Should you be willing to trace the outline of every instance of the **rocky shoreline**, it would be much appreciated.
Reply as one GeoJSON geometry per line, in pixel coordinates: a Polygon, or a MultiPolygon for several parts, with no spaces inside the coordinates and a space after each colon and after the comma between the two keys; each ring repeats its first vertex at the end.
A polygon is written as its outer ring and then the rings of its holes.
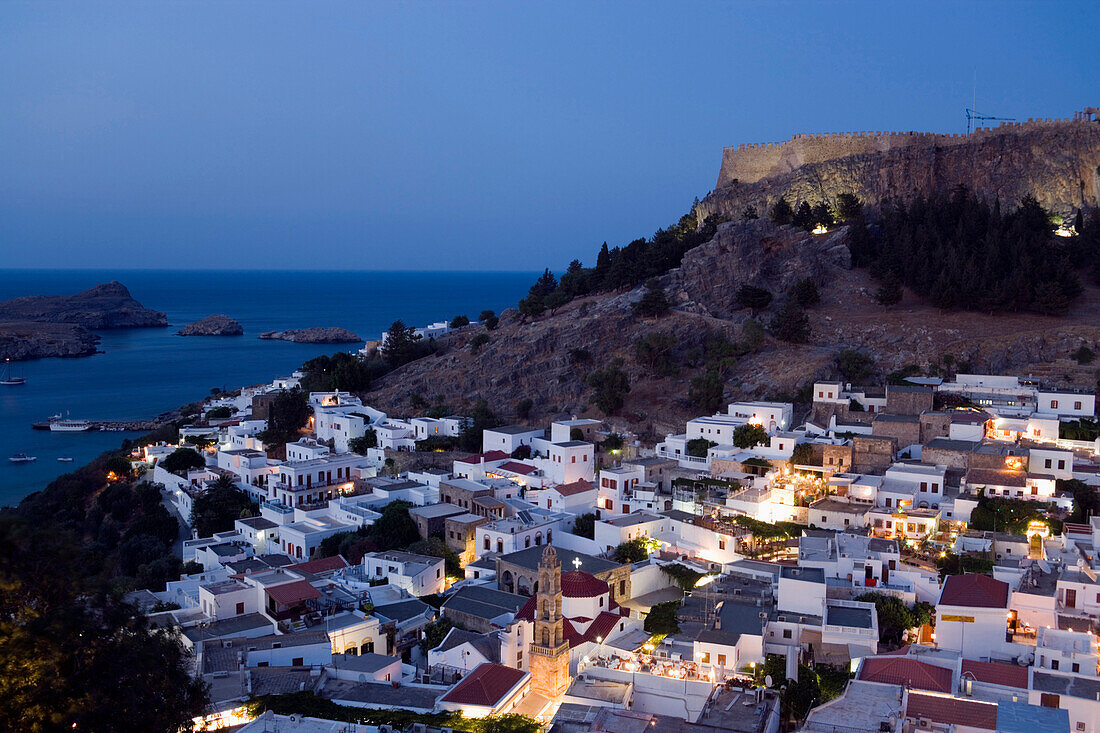
{"type": "Polygon", "coordinates": [[[90,356],[98,353],[99,337],[80,325],[26,322],[0,323],[0,360],[22,361],[53,357],[58,358],[73,358],[90,356]]]}
{"type": "Polygon", "coordinates": [[[181,336],[236,336],[243,335],[244,330],[238,321],[225,315],[217,314],[207,317],[181,328],[177,333],[181,336]]]}
{"type": "Polygon", "coordinates": [[[307,344],[331,344],[359,342],[363,340],[356,334],[346,329],[337,327],[313,327],[302,329],[293,329],[282,331],[271,331],[260,334],[259,338],[267,340],[279,340],[307,344]]]}

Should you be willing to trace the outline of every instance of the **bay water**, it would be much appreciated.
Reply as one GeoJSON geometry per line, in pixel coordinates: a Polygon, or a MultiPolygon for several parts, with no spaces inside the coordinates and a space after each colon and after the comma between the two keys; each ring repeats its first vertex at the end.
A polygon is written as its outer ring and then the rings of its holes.
{"type": "Polygon", "coordinates": [[[101,355],[74,359],[44,359],[13,364],[13,372],[26,378],[25,386],[0,388],[0,506],[15,504],[26,495],[136,434],[109,432],[62,433],[32,430],[31,424],[58,413],[76,419],[107,420],[146,419],[209,395],[213,388],[235,389],[287,375],[307,360],[321,354],[357,350],[362,344],[310,345],[257,339],[265,331],[322,326],[342,326],[371,341],[397,319],[415,327],[463,314],[474,320],[484,308],[499,312],[522,298],[539,273],[525,272],[215,271],[181,270],[0,270],[0,300],[26,295],[70,295],[112,279],[123,283],[144,307],[166,312],[170,327],[99,331],[101,355]],[[239,320],[246,333],[238,337],[182,337],[175,334],[181,326],[217,312],[239,320]],[[7,459],[16,452],[38,457],[34,463],[14,464],[7,459]],[[57,462],[57,457],[72,457],[72,463],[57,462]]]}

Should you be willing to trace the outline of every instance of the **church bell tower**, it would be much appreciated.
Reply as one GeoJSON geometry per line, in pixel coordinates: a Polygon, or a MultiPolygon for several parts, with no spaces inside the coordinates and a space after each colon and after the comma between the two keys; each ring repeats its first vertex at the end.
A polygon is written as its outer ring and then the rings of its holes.
{"type": "Polygon", "coordinates": [[[538,567],[538,586],[534,619],[534,638],[530,648],[530,669],[532,690],[552,699],[557,699],[564,695],[571,682],[569,671],[569,646],[564,637],[564,623],[562,611],[561,566],[554,547],[547,544],[538,567]]]}

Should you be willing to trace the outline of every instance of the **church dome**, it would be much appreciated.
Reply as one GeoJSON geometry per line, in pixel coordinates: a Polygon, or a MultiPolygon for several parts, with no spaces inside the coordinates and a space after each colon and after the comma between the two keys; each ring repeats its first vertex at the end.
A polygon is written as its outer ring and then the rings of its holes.
{"type": "Polygon", "coordinates": [[[578,570],[561,573],[561,587],[563,596],[567,598],[594,598],[609,593],[609,587],[607,583],[586,572],[578,570]]]}

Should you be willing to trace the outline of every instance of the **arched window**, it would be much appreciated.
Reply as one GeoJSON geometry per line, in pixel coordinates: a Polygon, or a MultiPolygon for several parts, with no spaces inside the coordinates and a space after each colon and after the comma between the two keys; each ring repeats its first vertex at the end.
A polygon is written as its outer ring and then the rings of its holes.
{"type": "Polygon", "coordinates": [[[550,646],[550,634],[548,629],[544,629],[542,635],[542,646],[550,646]]]}
{"type": "Polygon", "coordinates": [[[525,537],[525,548],[529,548],[531,545],[531,538],[532,537],[529,536],[525,537]]]}
{"type": "Polygon", "coordinates": [[[499,537],[496,544],[498,553],[503,553],[503,540],[499,537]]]}
{"type": "Polygon", "coordinates": [[[552,542],[552,530],[548,529],[546,538],[547,544],[551,544],[552,542]]]}
{"type": "Polygon", "coordinates": [[[541,546],[542,542],[542,535],[541,531],[536,533],[535,538],[535,543],[537,546],[541,546]]]}
{"type": "Polygon", "coordinates": [[[599,607],[602,608],[604,607],[604,598],[601,596],[600,595],[599,602],[599,607]]]}

